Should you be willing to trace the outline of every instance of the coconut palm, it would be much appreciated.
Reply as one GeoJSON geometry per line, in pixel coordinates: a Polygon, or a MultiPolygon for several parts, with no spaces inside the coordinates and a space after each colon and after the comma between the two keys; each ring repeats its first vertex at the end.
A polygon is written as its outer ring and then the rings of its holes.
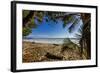
{"type": "Polygon", "coordinates": [[[24,10],[23,13],[23,36],[26,36],[31,33],[31,29],[34,28],[38,27],[39,25],[38,26],[35,22],[35,18],[39,23],[43,22],[41,21],[45,19],[48,23],[48,21],[52,20],[56,23],[57,23],[57,19],[61,19],[63,22],[63,27],[65,28],[67,24],[71,23],[72,24],[69,28],[69,31],[70,33],[74,31],[73,29],[76,25],[77,23],[78,25],[79,20],[81,20],[82,18],[83,23],[83,27],[81,33],[82,33],[81,38],[79,44],[80,42],[81,50],[81,55],[82,57],[83,49],[84,48],[88,49],[87,50],[87,59],[90,59],[91,55],[90,50],[91,47],[90,46],[91,39],[90,41],[91,38],[90,37],[91,33],[90,35],[90,14],[88,13],[74,13],[60,12],[54,12],[40,11],[34,11],[24,10]],[[81,18],[76,18],[76,16],[78,16],[81,18]],[[44,16],[47,16],[47,18],[44,18],[44,16]]]}
{"type": "Polygon", "coordinates": [[[91,57],[91,43],[90,45],[91,41],[91,37],[90,26],[91,22],[90,24],[91,20],[90,17],[91,19],[91,15],[88,13],[84,13],[86,14],[81,14],[81,15],[83,22],[84,25],[83,26],[82,38],[80,40],[81,48],[85,48],[87,51],[87,59],[90,59],[91,57]]]}

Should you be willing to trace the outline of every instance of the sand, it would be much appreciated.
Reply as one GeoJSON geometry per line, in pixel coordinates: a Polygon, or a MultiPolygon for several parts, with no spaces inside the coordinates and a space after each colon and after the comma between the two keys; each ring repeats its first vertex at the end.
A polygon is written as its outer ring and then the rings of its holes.
{"type": "Polygon", "coordinates": [[[29,42],[25,42],[24,40],[23,45],[22,53],[23,63],[34,62],[39,62],[52,61],[56,61],[71,60],[79,60],[83,59],[80,57],[80,53],[79,48],[74,49],[76,48],[73,49],[67,48],[62,52],[62,45],[60,44],[55,44],[41,43],[29,42]]]}

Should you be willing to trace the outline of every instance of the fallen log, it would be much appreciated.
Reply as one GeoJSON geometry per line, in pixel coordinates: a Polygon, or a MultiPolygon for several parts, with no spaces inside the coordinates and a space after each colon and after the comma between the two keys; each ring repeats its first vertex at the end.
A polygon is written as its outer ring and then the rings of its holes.
{"type": "Polygon", "coordinates": [[[61,60],[63,60],[63,57],[61,56],[54,55],[50,53],[47,53],[45,56],[50,59],[61,60]]]}

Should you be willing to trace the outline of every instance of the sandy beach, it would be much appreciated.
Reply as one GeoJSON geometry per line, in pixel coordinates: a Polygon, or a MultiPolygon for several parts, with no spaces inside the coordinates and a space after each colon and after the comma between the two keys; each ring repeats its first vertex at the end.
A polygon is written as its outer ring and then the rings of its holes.
{"type": "Polygon", "coordinates": [[[52,61],[56,61],[71,60],[80,60],[81,59],[80,54],[80,52],[78,48],[74,49],[76,48],[73,49],[67,48],[62,52],[62,45],[58,44],[54,44],[42,43],[29,42],[25,42],[24,40],[23,44],[22,55],[23,59],[23,63],[32,62],[37,62],[52,61]]]}

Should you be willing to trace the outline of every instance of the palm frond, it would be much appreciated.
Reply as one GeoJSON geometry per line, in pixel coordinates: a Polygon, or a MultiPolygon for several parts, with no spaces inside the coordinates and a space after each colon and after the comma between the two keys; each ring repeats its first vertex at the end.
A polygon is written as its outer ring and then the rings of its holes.
{"type": "Polygon", "coordinates": [[[30,24],[29,22],[28,27],[32,28],[36,28],[38,26],[35,22],[34,18],[33,17],[30,21],[30,24]]]}
{"type": "Polygon", "coordinates": [[[78,33],[77,33],[74,35],[78,38],[81,38],[82,36],[82,34],[78,33]]]}
{"type": "Polygon", "coordinates": [[[77,33],[74,35],[78,38],[82,38],[83,30],[83,25],[80,25],[79,30],[78,28],[78,33],[77,33]]]}
{"type": "Polygon", "coordinates": [[[74,19],[73,20],[73,16],[67,15],[69,16],[65,16],[63,19],[64,22],[63,27],[65,28],[67,24],[71,23],[74,19]]]}
{"type": "Polygon", "coordinates": [[[44,12],[37,12],[36,16],[39,23],[41,23],[43,20],[44,14],[45,16],[44,12]]]}
{"type": "Polygon", "coordinates": [[[31,12],[28,10],[23,10],[23,18],[27,17],[27,15],[31,12]]]}
{"type": "Polygon", "coordinates": [[[69,28],[69,32],[71,33],[79,22],[80,19],[74,19],[74,22],[72,24],[69,28]]]}
{"type": "Polygon", "coordinates": [[[82,24],[79,28],[78,32],[82,34],[83,30],[83,26],[82,24]]]}

